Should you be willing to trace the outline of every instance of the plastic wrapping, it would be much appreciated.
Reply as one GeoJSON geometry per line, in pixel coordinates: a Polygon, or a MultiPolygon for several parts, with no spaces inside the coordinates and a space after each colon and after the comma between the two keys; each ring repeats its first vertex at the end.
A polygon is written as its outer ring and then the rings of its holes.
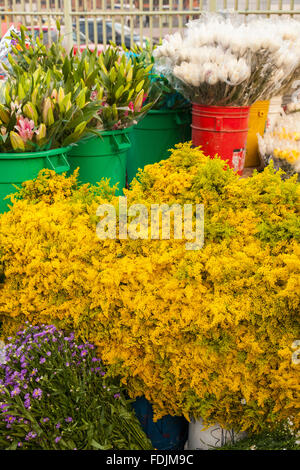
{"type": "Polygon", "coordinates": [[[11,26],[7,31],[0,41],[0,78],[5,80],[6,76],[6,70],[3,66],[4,63],[7,67],[9,64],[7,58],[8,55],[11,51],[14,40],[11,36],[12,32],[14,32],[18,37],[21,33],[17,31],[14,27],[15,26],[11,26]]]}
{"type": "Polygon", "coordinates": [[[198,20],[194,20],[188,23],[183,35],[177,32],[175,34],[166,36],[161,45],[154,50],[155,63],[155,71],[164,75],[169,80],[173,87],[187,99],[205,105],[223,105],[242,106],[251,105],[258,100],[266,100],[276,95],[296,77],[300,66],[300,33],[299,22],[292,19],[277,19],[259,18],[253,19],[246,23],[242,23],[240,18],[235,15],[205,14],[198,20]]]}
{"type": "MultiPolygon", "coordinates": [[[[155,73],[155,70],[151,69],[149,75],[151,82],[156,84],[161,93],[160,97],[155,103],[152,109],[159,110],[172,110],[186,108],[190,105],[190,102],[183,97],[180,93],[173,88],[165,76],[159,73],[155,73]]],[[[152,46],[148,43],[144,49],[139,46],[135,46],[132,50],[126,53],[126,57],[133,57],[140,63],[142,63],[146,69],[149,65],[153,65],[154,61],[153,52],[157,45],[152,46]]],[[[149,93],[147,103],[152,101],[151,93],[149,93]]],[[[156,93],[156,87],[151,91],[156,93]]]]}
{"type": "Polygon", "coordinates": [[[294,113],[289,115],[285,115],[278,121],[273,130],[267,132],[262,136],[258,135],[258,139],[259,151],[264,165],[268,165],[272,159],[275,169],[282,169],[285,173],[284,178],[289,177],[297,173],[300,177],[300,113],[294,113]]]}

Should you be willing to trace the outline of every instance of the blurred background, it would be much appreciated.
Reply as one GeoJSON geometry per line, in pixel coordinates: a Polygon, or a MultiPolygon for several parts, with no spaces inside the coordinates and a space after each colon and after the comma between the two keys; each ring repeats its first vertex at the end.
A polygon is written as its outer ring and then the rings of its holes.
{"type": "Polygon", "coordinates": [[[92,48],[96,47],[100,50],[112,40],[120,46],[123,42],[128,48],[135,43],[143,46],[148,38],[151,42],[156,43],[167,34],[172,33],[183,28],[187,21],[198,18],[203,12],[212,11],[237,12],[246,20],[253,15],[276,16],[289,15],[300,19],[300,0],[0,0],[2,38],[10,26],[24,24],[37,36],[42,29],[44,36],[44,43],[50,43],[57,40],[58,33],[56,27],[56,20],[60,20],[65,38],[65,45],[70,48],[74,46],[82,49],[88,45],[92,48]]]}

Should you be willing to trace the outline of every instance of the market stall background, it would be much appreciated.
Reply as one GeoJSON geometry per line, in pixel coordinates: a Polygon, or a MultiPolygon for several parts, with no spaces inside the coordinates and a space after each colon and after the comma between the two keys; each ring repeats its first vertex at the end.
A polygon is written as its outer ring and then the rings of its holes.
{"type": "Polygon", "coordinates": [[[116,42],[125,42],[127,47],[139,41],[142,45],[147,37],[155,42],[167,34],[172,33],[183,28],[187,21],[198,18],[201,13],[206,11],[236,11],[246,19],[254,15],[263,14],[267,16],[286,15],[298,16],[300,12],[300,0],[294,0],[139,0],[1,0],[0,7],[2,14],[2,36],[11,23],[21,23],[36,30],[51,28],[52,32],[46,39],[50,42],[55,39],[54,24],[58,19],[65,27],[67,45],[70,49],[75,44],[80,47],[85,43],[102,44],[106,45],[111,39],[116,42]]]}

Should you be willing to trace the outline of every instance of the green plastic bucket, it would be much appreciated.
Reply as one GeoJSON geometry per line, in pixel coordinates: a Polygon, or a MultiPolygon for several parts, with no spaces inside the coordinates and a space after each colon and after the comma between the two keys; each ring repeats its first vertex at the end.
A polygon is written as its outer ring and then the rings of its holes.
{"type": "Polygon", "coordinates": [[[139,168],[143,169],[145,165],[152,164],[160,161],[169,157],[168,150],[174,147],[176,143],[185,142],[191,140],[191,111],[189,107],[181,110],[150,110],[147,114],[133,129],[131,136],[132,146],[128,154],[127,163],[127,175],[129,184],[135,176],[139,168]]]}
{"type": "Polygon", "coordinates": [[[121,130],[105,131],[82,140],[72,147],[69,157],[71,171],[74,171],[79,166],[79,181],[82,183],[88,183],[95,184],[103,178],[109,178],[111,187],[118,182],[118,190],[117,194],[122,194],[122,191],[126,184],[126,170],[127,154],[131,144],[129,137],[131,130],[130,128],[121,130]]]}
{"type": "Polygon", "coordinates": [[[21,186],[22,182],[36,178],[40,170],[47,168],[51,169],[60,174],[69,171],[70,167],[67,155],[71,148],[71,146],[67,147],[37,152],[9,153],[0,153],[0,213],[7,211],[10,203],[10,199],[3,200],[9,194],[16,192],[16,188],[13,185],[21,186]]]}

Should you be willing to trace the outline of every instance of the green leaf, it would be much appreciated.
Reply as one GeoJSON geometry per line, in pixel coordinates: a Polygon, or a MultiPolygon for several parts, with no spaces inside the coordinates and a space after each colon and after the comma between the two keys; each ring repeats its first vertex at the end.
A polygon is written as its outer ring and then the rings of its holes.
{"type": "Polygon", "coordinates": [[[138,94],[140,92],[144,84],[145,80],[140,81],[142,82],[138,82],[140,83],[136,86],[135,90],[138,94]]]}
{"type": "Polygon", "coordinates": [[[117,100],[118,100],[122,94],[124,90],[124,85],[121,85],[117,90],[115,94],[116,101],[117,100]]]}
{"type": "Polygon", "coordinates": [[[91,444],[94,449],[101,450],[107,450],[111,449],[111,446],[109,445],[101,445],[98,443],[93,439],[91,440],[91,444]]]}
{"type": "Polygon", "coordinates": [[[79,108],[81,109],[85,106],[86,100],[86,94],[87,88],[85,87],[86,88],[82,89],[76,99],[76,103],[79,108]]]}

